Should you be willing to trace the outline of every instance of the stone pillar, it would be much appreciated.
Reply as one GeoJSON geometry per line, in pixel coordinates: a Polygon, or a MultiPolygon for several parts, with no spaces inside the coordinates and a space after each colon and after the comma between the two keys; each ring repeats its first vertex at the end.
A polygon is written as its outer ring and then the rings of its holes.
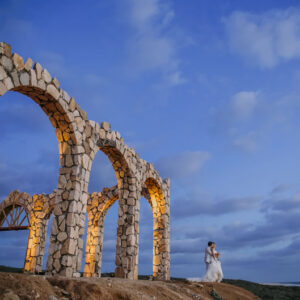
{"type": "Polygon", "coordinates": [[[89,220],[86,244],[85,256],[84,277],[101,277],[102,256],[103,244],[103,234],[105,214],[101,214],[99,219],[95,220],[94,216],[88,215],[89,220]]]}
{"type": "Polygon", "coordinates": [[[154,216],[153,237],[154,241],[153,248],[154,246],[153,263],[153,274],[154,278],[161,280],[170,280],[170,225],[170,208],[169,204],[170,194],[170,182],[167,178],[163,183],[164,207],[161,208],[161,213],[157,215],[154,212],[154,216]]]}
{"type": "Polygon", "coordinates": [[[68,154],[62,155],[61,162],[62,167],[59,172],[58,189],[56,199],[56,204],[53,213],[52,229],[48,253],[47,270],[47,274],[57,274],[68,277],[80,277],[79,273],[81,266],[83,243],[82,235],[84,234],[85,218],[86,208],[88,196],[88,184],[91,165],[91,158],[86,154],[77,154],[81,149],[75,146],[69,153],[75,153],[74,155],[68,154]]]}
{"type": "Polygon", "coordinates": [[[31,227],[29,231],[28,241],[24,266],[24,272],[36,273],[40,273],[42,271],[43,259],[45,247],[45,243],[47,231],[48,219],[36,218],[30,218],[31,227]]]}
{"type": "Polygon", "coordinates": [[[42,194],[38,195],[35,194],[27,200],[29,205],[28,207],[31,207],[29,215],[29,220],[30,226],[27,247],[25,260],[24,267],[24,272],[36,273],[40,273],[42,269],[45,246],[47,232],[48,222],[52,208],[52,201],[55,194],[47,195],[42,194]]]}
{"type": "Polygon", "coordinates": [[[119,188],[119,202],[117,238],[116,257],[116,265],[115,276],[123,278],[134,279],[138,279],[138,243],[139,223],[138,225],[139,217],[139,203],[140,193],[137,186],[136,178],[132,178],[124,177],[119,188]]]}

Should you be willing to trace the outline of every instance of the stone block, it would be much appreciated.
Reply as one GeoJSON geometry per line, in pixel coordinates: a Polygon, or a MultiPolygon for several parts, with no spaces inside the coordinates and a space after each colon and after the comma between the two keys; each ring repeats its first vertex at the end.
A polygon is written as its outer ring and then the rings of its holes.
{"type": "Polygon", "coordinates": [[[108,122],[101,122],[101,128],[105,130],[106,131],[110,131],[111,126],[110,125],[108,122]]]}
{"type": "Polygon", "coordinates": [[[29,82],[30,78],[28,73],[22,73],[20,76],[20,81],[21,85],[26,86],[30,85],[29,84],[29,82]]]}
{"type": "Polygon", "coordinates": [[[43,81],[45,80],[39,79],[37,83],[37,85],[40,89],[45,90],[46,90],[46,83],[43,81]]]}
{"type": "Polygon", "coordinates": [[[52,83],[56,86],[54,87],[59,88],[60,84],[57,78],[55,76],[52,80],[52,83]]]}
{"type": "Polygon", "coordinates": [[[47,69],[43,69],[45,70],[42,70],[41,77],[46,83],[50,83],[52,80],[52,78],[50,74],[47,69]]]}
{"type": "Polygon", "coordinates": [[[36,71],[37,79],[37,80],[41,79],[42,67],[39,63],[36,63],[34,67],[35,71],[36,71]]]}
{"type": "Polygon", "coordinates": [[[74,111],[76,108],[76,103],[73,97],[72,97],[69,104],[69,108],[71,112],[75,112],[74,111]]]}
{"type": "Polygon", "coordinates": [[[68,213],[67,216],[67,220],[66,222],[67,226],[75,226],[75,215],[72,213],[68,213]]]}
{"type": "Polygon", "coordinates": [[[0,55],[4,55],[8,57],[11,57],[11,46],[9,44],[2,42],[0,42],[0,55]]]}
{"type": "Polygon", "coordinates": [[[61,242],[67,239],[67,233],[65,232],[60,232],[57,236],[57,240],[61,242]]]}
{"type": "Polygon", "coordinates": [[[126,230],[126,235],[131,235],[135,233],[134,226],[130,225],[132,226],[128,226],[126,230]]]}
{"type": "Polygon", "coordinates": [[[122,278],[126,277],[125,276],[125,273],[124,268],[120,267],[117,267],[115,270],[115,277],[122,278]]]}
{"type": "Polygon", "coordinates": [[[2,80],[7,77],[7,75],[3,67],[0,65],[0,80],[2,80]]]}
{"type": "Polygon", "coordinates": [[[60,94],[57,88],[52,84],[48,84],[47,88],[47,92],[55,99],[59,99],[58,98],[60,94]]]}
{"type": "Polygon", "coordinates": [[[31,58],[28,58],[26,61],[24,66],[27,71],[28,71],[32,68],[33,62],[31,58]]]}
{"type": "Polygon", "coordinates": [[[0,81],[0,96],[4,95],[7,91],[7,89],[5,85],[3,85],[5,84],[0,81]]]}
{"type": "Polygon", "coordinates": [[[130,197],[130,198],[127,199],[127,205],[135,206],[134,205],[136,204],[136,200],[135,199],[130,197]]]}
{"type": "Polygon", "coordinates": [[[30,69],[30,85],[33,86],[37,86],[37,81],[36,72],[34,70],[30,69]]]}
{"type": "Polygon", "coordinates": [[[0,59],[0,63],[4,68],[6,70],[10,72],[10,70],[11,72],[13,68],[13,64],[11,59],[5,56],[2,56],[0,59]]]}
{"type": "Polygon", "coordinates": [[[63,244],[63,245],[61,249],[61,254],[68,254],[73,255],[75,254],[76,246],[76,241],[73,239],[68,238],[63,244]]]}
{"type": "Polygon", "coordinates": [[[23,69],[24,67],[24,63],[23,58],[16,53],[14,53],[12,57],[12,60],[15,67],[18,71],[23,69]]]}

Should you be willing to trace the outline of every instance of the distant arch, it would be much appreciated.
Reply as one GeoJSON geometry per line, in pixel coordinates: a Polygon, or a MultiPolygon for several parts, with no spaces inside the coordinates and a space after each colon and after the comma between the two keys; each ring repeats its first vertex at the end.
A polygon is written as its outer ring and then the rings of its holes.
{"type": "Polygon", "coordinates": [[[42,271],[43,258],[45,249],[45,244],[48,221],[55,205],[55,197],[54,193],[49,195],[42,194],[30,196],[28,193],[21,193],[18,191],[12,191],[5,200],[0,203],[0,230],[19,230],[28,229],[29,231],[28,240],[24,265],[24,272],[39,273],[42,271]],[[27,220],[27,225],[23,224],[24,220],[27,220]]]}
{"type": "Polygon", "coordinates": [[[87,207],[88,219],[88,227],[86,243],[85,256],[84,277],[101,277],[102,256],[103,246],[104,222],[105,217],[107,212],[112,205],[118,200],[119,195],[119,191],[117,186],[110,188],[105,188],[99,193],[95,192],[90,195],[88,201],[87,207]]]}
{"type": "Polygon", "coordinates": [[[170,249],[169,240],[169,207],[168,188],[164,187],[164,183],[160,182],[160,178],[157,178],[156,174],[153,172],[151,177],[148,177],[145,181],[142,194],[148,201],[151,207],[153,215],[153,278],[158,279],[169,279],[169,253],[170,249]]]}

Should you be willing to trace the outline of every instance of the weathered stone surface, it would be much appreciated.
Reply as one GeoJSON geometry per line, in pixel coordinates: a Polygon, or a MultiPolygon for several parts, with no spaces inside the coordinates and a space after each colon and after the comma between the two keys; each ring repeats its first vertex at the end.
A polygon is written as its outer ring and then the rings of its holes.
{"type": "Polygon", "coordinates": [[[49,72],[47,71],[49,70],[44,69],[41,74],[42,78],[46,83],[50,83],[52,79],[52,78],[49,72]]]}
{"type": "Polygon", "coordinates": [[[23,69],[24,67],[24,63],[23,58],[16,53],[14,53],[12,57],[12,60],[15,67],[18,71],[23,69]]]}
{"type": "Polygon", "coordinates": [[[57,77],[53,78],[52,83],[56,86],[54,87],[59,88],[60,84],[57,78],[55,78],[57,77]]]}
{"type": "Polygon", "coordinates": [[[3,85],[5,84],[0,81],[0,96],[1,96],[7,92],[7,89],[5,85],[3,85]]]}
{"type": "Polygon", "coordinates": [[[42,70],[42,66],[38,63],[36,63],[34,67],[35,71],[36,71],[37,79],[37,80],[41,79],[42,70]]]}
{"type": "Polygon", "coordinates": [[[11,59],[5,56],[2,56],[0,59],[0,63],[4,68],[6,70],[10,72],[10,70],[11,72],[13,68],[13,64],[11,59]]]}
{"type": "Polygon", "coordinates": [[[2,80],[7,77],[7,75],[3,67],[1,65],[0,68],[0,80],[2,80]]]}
{"type": "Polygon", "coordinates": [[[2,42],[0,42],[0,55],[4,55],[8,57],[11,57],[11,46],[9,44],[2,42]]]}
{"type": "Polygon", "coordinates": [[[110,124],[106,122],[102,122],[101,124],[101,128],[105,130],[106,131],[110,131],[110,124]]]}
{"type": "Polygon", "coordinates": [[[58,241],[62,242],[63,241],[67,239],[67,233],[65,232],[60,232],[57,236],[58,241]]]}
{"type": "Polygon", "coordinates": [[[33,62],[31,58],[28,58],[25,63],[24,68],[28,71],[32,68],[33,64],[33,62]]]}
{"type": "Polygon", "coordinates": [[[30,85],[29,84],[29,78],[30,80],[29,75],[28,73],[22,73],[20,76],[20,81],[21,85],[26,86],[30,85]]]}
{"type": "Polygon", "coordinates": [[[37,80],[36,73],[35,71],[31,69],[30,72],[30,85],[33,86],[37,86],[37,80]]]}
{"type": "Polygon", "coordinates": [[[51,84],[50,83],[47,87],[47,91],[54,99],[58,99],[59,95],[59,92],[55,86],[51,84]]]}
{"type": "Polygon", "coordinates": [[[5,81],[3,81],[7,89],[8,90],[13,89],[11,88],[15,88],[14,87],[13,83],[10,77],[8,77],[3,80],[5,81]]]}
{"type": "Polygon", "coordinates": [[[76,107],[76,103],[74,99],[75,98],[71,98],[69,105],[69,108],[72,113],[74,111],[76,107]]]}

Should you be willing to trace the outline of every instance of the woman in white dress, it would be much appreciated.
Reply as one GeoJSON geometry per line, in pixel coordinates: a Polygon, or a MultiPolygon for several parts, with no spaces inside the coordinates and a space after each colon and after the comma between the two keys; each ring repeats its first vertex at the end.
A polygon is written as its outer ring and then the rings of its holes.
{"type": "Polygon", "coordinates": [[[201,279],[202,282],[221,282],[223,278],[223,274],[222,270],[221,263],[218,258],[219,258],[220,254],[215,250],[215,243],[212,242],[211,247],[210,245],[211,254],[210,252],[211,258],[211,262],[207,264],[207,269],[205,274],[201,279]]]}

